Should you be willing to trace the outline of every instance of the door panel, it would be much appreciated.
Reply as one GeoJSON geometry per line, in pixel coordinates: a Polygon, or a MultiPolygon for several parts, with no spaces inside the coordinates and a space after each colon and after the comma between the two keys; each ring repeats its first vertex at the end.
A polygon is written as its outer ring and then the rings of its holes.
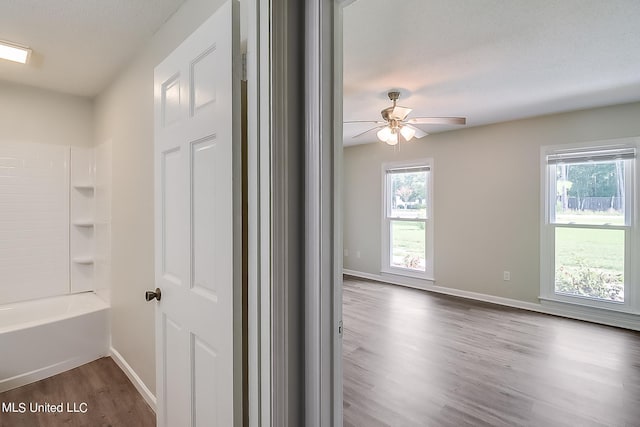
{"type": "Polygon", "coordinates": [[[179,146],[161,153],[161,165],[162,191],[161,195],[162,199],[162,240],[161,244],[163,253],[162,262],[162,273],[163,279],[171,281],[177,285],[181,285],[181,280],[184,276],[183,266],[181,260],[184,249],[182,242],[181,229],[182,214],[181,210],[183,189],[181,187],[182,151],[179,146]]]}
{"type": "Polygon", "coordinates": [[[230,260],[226,255],[228,249],[216,244],[218,238],[223,238],[224,232],[219,229],[223,223],[224,213],[219,211],[229,208],[216,203],[216,199],[223,193],[222,183],[216,179],[216,171],[223,168],[222,162],[224,158],[220,155],[218,143],[214,137],[192,144],[192,175],[191,179],[192,205],[192,240],[193,244],[192,271],[192,287],[203,295],[208,295],[215,303],[217,299],[217,281],[222,279],[215,274],[224,269],[220,267],[228,264],[230,260]]]}
{"type": "Polygon", "coordinates": [[[176,74],[162,83],[162,119],[163,127],[166,127],[181,120],[180,83],[180,75],[176,74]]]}
{"type": "Polygon", "coordinates": [[[220,425],[218,421],[218,415],[219,411],[218,404],[219,401],[215,384],[218,379],[216,374],[218,370],[216,352],[203,341],[192,335],[195,372],[198,372],[198,376],[194,378],[194,385],[195,395],[194,406],[196,425],[204,426],[209,425],[220,425]],[[213,424],[209,423],[208,420],[215,420],[213,424]]]}
{"type": "Polygon", "coordinates": [[[216,63],[219,59],[216,54],[216,46],[214,44],[191,64],[191,68],[192,83],[191,85],[192,95],[191,116],[195,115],[196,111],[216,100],[216,96],[217,70],[216,63]]]}
{"type": "Polygon", "coordinates": [[[166,405],[164,409],[165,418],[168,426],[190,425],[188,402],[184,397],[189,395],[189,378],[184,376],[183,373],[188,366],[188,354],[182,351],[189,338],[188,332],[183,327],[176,323],[166,316],[163,316],[165,366],[165,383],[171,387],[166,387],[164,391],[166,397],[165,400],[173,403],[170,405],[166,405]]]}
{"type": "Polygon", "coordinates": [[[240,202],[240,101],[238,63],[238,2],[227,2],[155,69],[156,263],[156,284],[163,293],[156,307],[157,418],[159,426],[232,426],[241,424],[241,325],[238,321],[241,304],[240,247],[241,243],[240,202]]]}

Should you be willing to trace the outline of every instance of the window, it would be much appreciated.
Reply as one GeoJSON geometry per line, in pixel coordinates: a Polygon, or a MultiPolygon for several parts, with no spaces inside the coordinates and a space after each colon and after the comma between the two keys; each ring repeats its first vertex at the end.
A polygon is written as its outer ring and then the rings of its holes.
{"type": "Polygon", "coordinates": [[[637,309],[637,305],[634,301],[637,276],[637,262],[633,262],[637,237],[635,168],[637,142],[626,140],[579,147],[563,148],[543,148],[544,190],[544,223],[541,230],[541,297],[562,301],[578,301],[582,304],[628,311],[637,309]]]}
{"type": "Polygon", "coordinates": [[[432,248],[432,232],[431,161],[422,161],[417,163],[389,164],[383,166],[384,205],[383,210],[383,251],[382,268],[383,272],[423,278],[432,278],[433,265],[432,248]]]}

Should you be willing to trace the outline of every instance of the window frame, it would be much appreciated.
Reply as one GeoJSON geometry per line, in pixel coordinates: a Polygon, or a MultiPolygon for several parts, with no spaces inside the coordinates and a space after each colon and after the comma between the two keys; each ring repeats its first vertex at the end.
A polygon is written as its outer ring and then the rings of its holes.
{"type": "Polygon", "coordinates": [[[638,246],[640,240],[638,203],[640,186],[637,179],[640,153],[640,138],[634,137],[569,144],[546,146],[541,146],[541,214],[540,237],[540,300],[557,302],[629,313],[638,313],[640,309],[640,292],[638,280],[640,276],[640,267],[632,262],[640,253],[638,246]],[[624,160],[625,198],[625,225],[599,225],[554,223],[556,186],[555,165],[548,165],[547,156],[562,153],[573,152],[577,153],[598,150],[619,149],[622,148],[635,148],[636,158],[624,160]],[[555,293],[555,233],[557,228],[578,228],[604,230],[624,230],[625,241],[624,248],[624,302],[609,301],[582,296],[555,293]],[[551,204],[551,194],[555,195],[553,204],[551,204]]]}
{"type": "Polygon", "coordinates": [[[434,164],[432,157],[405,161],[386,162],[382,164],[382,176],[381,183],[382,187],[381,250],[381,273],[434,281],[434,251],[433,247],[434,225],[434,209],[433,186],[434,164]],[[390,184],[387,178],[389,170],[419,168],[421,167],[428,168],[426,187],[427,207],[426,218],[401,218],[391,217],[387,214],[390,210],[389,201],[390,184]],[[391,265],[392,244],[391,239],[391,227],[392,221],[398,221],[425,222],[425,271],[415,270],[397,267],[391,265]]]}

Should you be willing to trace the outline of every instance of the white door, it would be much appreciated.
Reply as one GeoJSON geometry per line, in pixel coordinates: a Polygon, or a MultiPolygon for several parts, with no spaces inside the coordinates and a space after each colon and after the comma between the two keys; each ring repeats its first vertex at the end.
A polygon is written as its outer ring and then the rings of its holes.
{"type": "Polygon", "coordinates": [[[230,1],[225,4],[161,63],[156,67],[154,76],[155,112],[155,269],[156,286],[161,289],[161,299],[156,305],[157,425],[164,427],[201,426],[205,427],[241,425],[242,380],[241,375],[241,213],[239,27],[238,2],[230,1]]]}

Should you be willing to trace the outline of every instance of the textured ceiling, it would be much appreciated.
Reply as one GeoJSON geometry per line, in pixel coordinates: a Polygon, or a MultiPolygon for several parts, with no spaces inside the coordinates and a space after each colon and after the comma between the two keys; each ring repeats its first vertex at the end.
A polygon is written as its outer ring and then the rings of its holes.
{"type": "MultiPolygon", "coordinates": [[[[467,116],[468,127],[558,112],[636,101],[640,99],[640,0],[426,0],[358,0],[344,9],[344,120],[380,120],[380,110],[390,105],[386,92],[393,87],[401,90],[400,104],[414,109],[410,116],[467,116]]],[[[367,125],[344,125],[345,145],[375,142],[375,132],[355,139],[350,137],[367,129],[367,125]]],[[[455,126],[430,125],[421,127],[431,133],[459,128],[455,126]]]]}
{"type": "Polygon", "coordinates": [[[101,91],[132,56],[182,4],[185,0],[0,0],[0,39],[28,46],[33,49],[32,60],[27,66],[0,60],[0,79],[83,96],[93,96],[101,91]]]}

